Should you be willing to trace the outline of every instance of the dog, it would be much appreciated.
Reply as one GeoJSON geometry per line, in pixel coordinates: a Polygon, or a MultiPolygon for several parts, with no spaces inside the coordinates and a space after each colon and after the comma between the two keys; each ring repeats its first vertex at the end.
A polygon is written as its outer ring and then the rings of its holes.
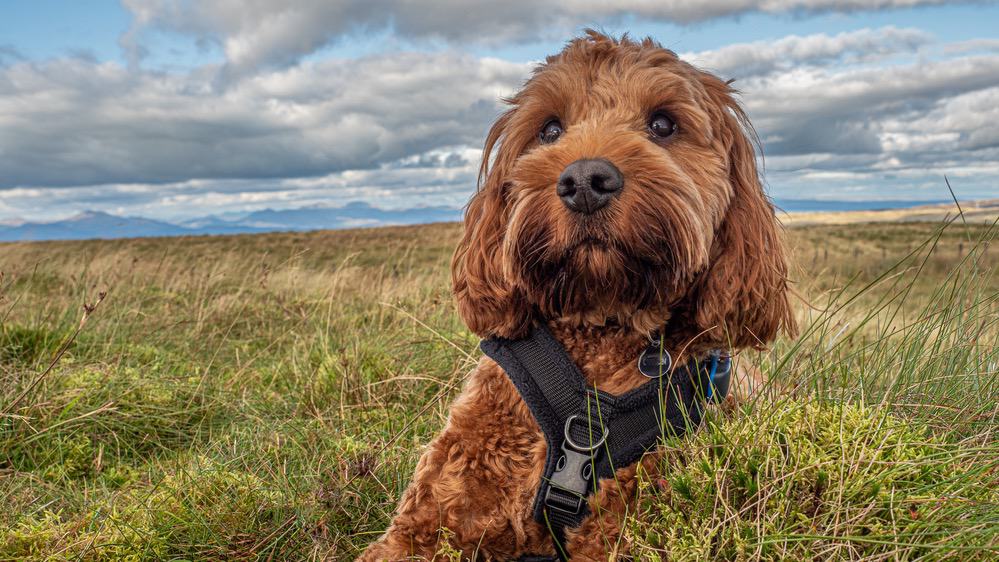
{"type": "MultiPolygon", "coordinates": [[[[481,337],[522,338],[538,323],[544,324],[565,349],[590,386],[609,394],[622,394],[646,382],[634,360],[656,333],[677,363],[721,349],[760,348],[795,325],[788,301],[787,267],[780,226],[758,176],[753,130],[730,84],[683,61],[651,39],[615,38],[590,30],[541,63],[486,136],[478,188],[467,207],[463,235],[452,261],[453,290],[461,319],[481,337]]],[[[557,554],[548,528],[532,519],[532,508],[545,466],[546,442],[526,403],[497,362],[483,357],[452,406],[446,426],[420,458],[414,476],[386,533],[360,556],[361,561],[430,560],[443,548],[473,560],[505,560],[557,554]]],[[[600,480],[582,524],[566,532],[564,544],[572,560],[607,560],[628,550],[620,540],[622,521],[634,496],[638,464],[617,468],[614,478],[600,480]]],[[[638,463],[655,475],[657,457],[653,451],[638,463]]]]}

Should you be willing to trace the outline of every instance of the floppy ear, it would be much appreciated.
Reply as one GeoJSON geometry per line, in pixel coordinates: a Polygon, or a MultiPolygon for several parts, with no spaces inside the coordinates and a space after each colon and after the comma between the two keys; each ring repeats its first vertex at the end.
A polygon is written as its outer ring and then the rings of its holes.
{"type": "Polygon", "coordinates": [[[712,343],[736,348],[759,347],[773,340],[781,329],[791,334],[795,329],[787,295],[787,266],[785,250],[773,206],[765,194],[759,178],[751,135],[755,136],[745,113],[732,96],[733,90],[728,84],[710,75],[703,75],[702,81],[720,111],[720,140],[727,153],[732,196],[727,212],[714,238],[709,265],[694,289],[692,310],[696,325],[712,343]]]}
{"type": "Polygon", "coordinates": [[[502,245],[507,223],[507,210],[504,195],[505,178],[515,156],[506,152],[500,141],[513,114],[513,109],[500,117],[490,130],[486,140],[479,177],[479,187],[466,208],[463,226],[463,236],[453,256],[451,265],[452,287],[457,301],[459,314],[470,330],[483,337],[498,336],[515,339],[527,333],[532,319],[531,310],[522,292],[511,284],[504,274],[502,245]],[[499,153],[490,169],[488,158],[499,142],[499,153]]]}

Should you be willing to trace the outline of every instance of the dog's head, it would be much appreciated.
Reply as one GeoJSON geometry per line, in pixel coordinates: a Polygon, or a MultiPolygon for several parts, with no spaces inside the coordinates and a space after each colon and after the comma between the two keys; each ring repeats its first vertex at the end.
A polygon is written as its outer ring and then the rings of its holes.
{"type": "Polygon", "coordinates": [[[497,120],[486,139],[479,189],[467,207],[464,235],[452,264],[453,285],[462,318],[479,335],[521,336],[536,318],[570,318],[585,324],[621,323],[649,333],[667,324],[671,332],[681,331],[706,344],[736,347],[757,346],[772,339],[781,328],[792,326],[786,294],[786,262],[773,208],[761,188],[748,121],[727,83],[684,62],[649,39],[640,43],[590,32],[541,65],[521,91],[508,100],[512,107],[497,120]]]}

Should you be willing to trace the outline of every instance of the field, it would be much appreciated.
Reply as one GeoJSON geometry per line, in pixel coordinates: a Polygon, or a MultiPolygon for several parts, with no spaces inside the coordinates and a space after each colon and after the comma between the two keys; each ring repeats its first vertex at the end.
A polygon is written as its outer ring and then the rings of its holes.
{"type": "MultiPolygon", "coordinates": [[[[460,226],[440,223],[421,227],[244,236],[0,244],[0,560],[350,559],[384,529],[422,447],[444,423],[448,404],[478,356],[477,341],[456,318],[448,289],[448,263],[460,226]]],[[[786,232],[794,253],[794,284],[801,335],[779,341],[770,352],[745,355],[774,380],[765,392],[733,413],[713,412],[702,430],[687,441],[666,443],[669,479],[645,482],[627,537],[636,560],[758,559],[993,560],[999,555],[999,252],[994,225],[951,223],[914,222],[794,227],[786,232]]]]}

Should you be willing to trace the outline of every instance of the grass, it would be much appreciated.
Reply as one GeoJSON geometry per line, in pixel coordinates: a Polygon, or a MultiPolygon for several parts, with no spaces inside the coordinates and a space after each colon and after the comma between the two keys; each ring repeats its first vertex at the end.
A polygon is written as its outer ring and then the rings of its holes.
{"type": "MultiPolygon", "coordinates": [[[[384,529],[423,446],[443,425],[448,405],[477,356],[476,340],[456,318],[448,291],[447,264],[460,230],[456,224],[354,231],[0,245],[0,560],[351,559],[384,529]]],[[[626,537],[640,559],[994,559],[999,553],[999,448],[995,434],[999,399],[999,262],[994,227],[910,223],[855,226],[820,226],[789,230],[803,333],[751,358],[775,381],[759,398],[734,413],[715,412],[696,436],[666,445],[664,480],[645,480],[626,537]]]]}

